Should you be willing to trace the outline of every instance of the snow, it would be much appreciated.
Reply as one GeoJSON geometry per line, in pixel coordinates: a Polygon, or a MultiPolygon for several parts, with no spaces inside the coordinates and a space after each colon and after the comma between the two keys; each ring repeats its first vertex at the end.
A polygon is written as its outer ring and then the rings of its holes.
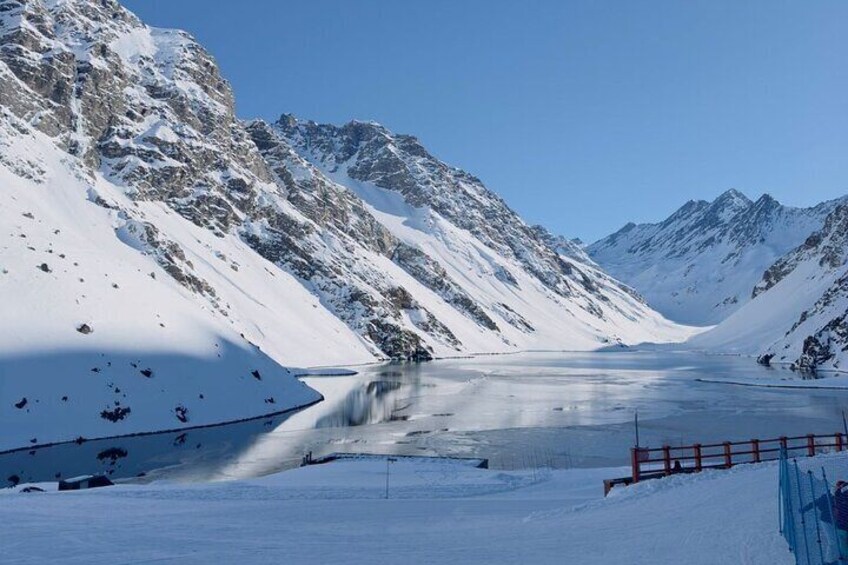
{"type": "MultiPolygon", "coordinates": [[[[350,178],[343,167],[335,171],[321,169],[324,174],[362,199],[368,211],[398,239],[424,252],[438,262],[469,296],[481,303],[498,323],[501,335],[481,332],[480,327],[391,262],[377,257],[383,269],[410,290],[425,308],[446,324],[471,353],[503,352],[533,349],[591,350],[606,345],[610,332],[625,343],[682,341],[702,330],[670,322],[612,284],[602,290],[610,297],[610,306],[604,308],[605,319],[600,321],[575,304],[560,301],[516,261],[507,258],[484,244],[471,233],[454,225],[432,209],[413,207],[398,193],[350,178]],[[504,321],[503,304],[530,322],[535,330],[529,334],[504,321]],[[505,284],[495,274],[506,266],[516,278],[518,285],[505,284]]],[[[593,265],[586,264],[580,266],[602,282],[605,275],[593,265]]],[[[447,349],[436,348],[436,355],[448,356],[457,354],[447,349]]],[[[579,295],[574,302],[588,298],[579,295]]]]}
{"type": "Polygon", "coordinates": [[[40,161],[47,173],[29,181],[0,166],[4,205],[0,209],[0,228],[6,237],[0,255],[0,293],[3,297],[4,324],[0,328],[0,357],[3,377],[0,381],[0,450],[28,445],[209,424],[282,411],[316,401],[320,396],[297,381],[284,365],[308,366],[317,362],[370,361],[371,355],[355,336],[291,276],[253,253],[236,237],[219,238],[155,203],[131,204],[120,189],[100,177],[87,175],[40,133],[23,134],[2,123],[8,143],[6,157],[40,161]],[[182,287],[152,258],[140,234],[141,223],[153,221],[181,244],[197,275],[215,284],[218,308],[182,287]],[[120,203],[134,219],[92,203],[91,191],[108,201],[120,203]],[[130,409],[122,420],[110,422],[100,412],[130,409]],[[176,411],[179,406],[187,408],[187,421],[181,421],[176,411]],[[94,332],[86,335],[76,329],[88,324],[94,332]],[[12,406],[27,400],[22,409],[12,406]]]}
{"type": "Polygon", "coordinates": [[[843,363],[847,360],[845,315],[848,308],[848,278],[846,274],[848,247],[846,243],[846,223],[848,208],[840,205],[828,216],[822,229],[813,234],[801,245],[789,252],[770,268],[757,286],[757,296],[719,326],[692,339],[689,346],[709,350],[768,355],[769,363],[788,365],[816,371],[844,371],[843,363]]]}
{"type": "Polygon", "coordinates": [[[731,190],[710,203],[702,201],[688,203],[662,222],[653,224],[629,225],[588,247],[589,255],[613,276],[630,285],[646,297],[650,305],[669,318],[682,323],[704,326],[717,324],[731,315],[751,300],[752,291],[767,268],[821,227],[828,212],[834,208],[836,200],[805,209],[783,206],[766,195],[753,203],[736,191],[731,190]]]}
{"type": "Polygon", "coordinates": [[[777,471],[776,464],[749,465],[696,475],[680,475],[613,490],[608,498],[602,498],[602,479],[625,475],[626,469],[500,471],[477,469],[455,462],[400,459],[389,464],[389,500],[385,500],[386,460],[344,460],[250,480],[205,484],[175,484],[125,485],[84,491],[22,494],[7,491],[0,494],[0,519],[15,526],[0,531],[6,562],[19,564],[52,562],[100,564],[178,561],[182,563],[238,562],[243,563],[309,562],[332,563],[504,563],[659,564],[664,563],[777,565],[795,562],[778,532],[777,471]]]}
{"type": "Polygon", "coordinates": [[[137,64],[139,58],[144,57],[153,58],[157,53],[157,47],[149,29],[143,27],[139,27],[130,30],[118,36],[110,45],[110,49],[120,56],[127,64],[137,64]]]}
{"type": "Polygon", "coordinates": [[[832,283],[833,277],[822,277],[822,268],[813,261],[802,264],[777,285],[768,291],[761,294],[712,330],[694,337],[688,342],[692,348],[754,355],[764,350],[773,343],[784,336],[803,311],[810,307],[832,283]]]}

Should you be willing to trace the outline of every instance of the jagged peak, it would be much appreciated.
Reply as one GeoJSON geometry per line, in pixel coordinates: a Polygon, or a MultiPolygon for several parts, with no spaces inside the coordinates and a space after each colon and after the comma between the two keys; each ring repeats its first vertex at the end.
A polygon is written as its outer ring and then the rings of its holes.
{"type": "Polygon", "coordinates": [[[763,193],[757,200],[755,203],[775,203],[780,204],[778,200],[777,200],[769,194],[767,193],[763,193]]]}
{"type": "Polygon", "coordinates": [[[760,213],[767,211],[776,211],[782,209],[783,205],[777,200],[767,193],[764,193],[753,203],[752,208],[755,212],[760,213]]]}
{"type": "Polygon", "coordinates": [[[301,121],[294,115],[290,113],[282,113],[275,123],[284,127],[293,128],[297,126],[301,121]]]}
{"type": "Polygon", "coordinates": [[[711,204],[717,207],[745,207],[749,206],[753,203],[746,195],[734,188],[732,188],[727,190],[717,197],[711,204]]]}
{"type": "Polygon", "coordinates": [[[717,199],[739,199],[745,201],[750,201],[750,199],[742,192],[735,188],[731,188],[724,191],[717,199]]]}

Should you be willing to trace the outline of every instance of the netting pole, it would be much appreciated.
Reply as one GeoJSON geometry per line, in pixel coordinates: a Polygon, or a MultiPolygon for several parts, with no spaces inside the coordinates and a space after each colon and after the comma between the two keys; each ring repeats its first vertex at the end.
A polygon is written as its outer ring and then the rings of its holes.
{"type": "MultiPolygon", "coordinates": [[[[798,492],[799,504],[799,508],[801,516],[802,531],[803,533],[806,562],[809,565],[810,561],[809,546],[807,537],[805,513],[803,509],[804,505],[801,496],[801,485],[800,472],[796,461],[794,461],[796,480],[796,484],[798,492]]],[[[797,550],[796,552],[796,558],[798,555],[797,550]]]]}
{"type": "Polygon", "coordinates": [[[783,498],[784,504],[784,514],[785,522],[783,525],[787,540],[790,546],[790,550],[797,555],[797,543],[795,521],[795,516],[793,512],[793,507],[791,495],[791,485],[788,456],[788,452],[784,447],[782,451],[784,458],[783,472],[784,486],[783,498]]]}
{"type": "Polygon", "coordinates": [[[821,563],[825,563],[824,554],[822,547],[822,543],[820,527],[820,520],[816,512],[816,506],[817,500],[812,470],[807,470],[812,495],[813,513],[813,517],[815,521],[816,531],[816,540],[818,545],[821,563]]]}
{"type": "Polygon", "coordinates": [[[779,498],[778,502],[779,516],[779,533],[784,534],[784,492],[784,454],[781,449],[779,467],[779,498]]]}

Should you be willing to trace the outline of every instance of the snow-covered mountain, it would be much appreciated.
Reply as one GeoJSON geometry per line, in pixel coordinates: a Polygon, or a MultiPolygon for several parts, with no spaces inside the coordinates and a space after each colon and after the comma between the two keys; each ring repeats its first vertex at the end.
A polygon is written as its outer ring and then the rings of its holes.
{"type": "Polygon", "coordinates": [[[656,316],[631,291],[602,272],[577,247],[552,236],[542,228],[529,226],[472,175],[436,160],[414,137],[394,134],[378,124],[354,121],[342,126],[324,125],[284,115],[274,125],[255,120],[246,126],[290,202],[327,232],[344,234],[365,249],[332,260],[344,264],[344,280],[315,276],[307,270],[301,276],[348,324],[367,336],[371,333],[359,312],[371,312],[371,302],[397,303],[388,320],[414,336],[429,351],[443,355],[466,351],[484,352],[534,348],[593,348],[606,343],[639,341],[650,335],[666,340],[682,331],[656,316]],[[357,304],[357,319],[349,319],[350,301],[338,301],[339,290],[322,288],[326,284],[350,284],[351,276],[365,269],[362,282],[373,290],[363,304],[357,304]],[[367,223],[365,229],[354,222],[367,223]]]}
{"type": "Polygon", "coordinates": [[[603,268],[613,276],[634,288],[644,296],[650,305],[671,319],[684,323],[699,325],[717,324],[738,310],[757,294],[753,289],[768,268],[783,255],[802,243],[809,235],[823,226],[826,218],[842,200],[826,202],[811,208],[795,208],[782,205],[767,194],[754,201],[735,190],[729,190],[712,202],[690,201],[665,220],[654,224],[631,224],[589,246],[587,252],[603,268]]]}
{"type": "Polygon", "coordinates": [[[848,366],[848,203],[838,206],[828,215],[821,229],[812,234],[800,245],[775,262],[763,275],[752,291],[754,298],[714,329],[690,340],[694,347],[759,355],[760,362],[786,364],[803,371],[830,370],[846,370],[848,366]]]}
{"type": "Polygon", "coordinates": [[[393,134],[375,123],[352,122],[337,128],[284,116],[276,123],[242,122],[235,116],[233,94],[208,53],[185,32],[149,28],[114,0],[0,0],[0,301],[4,315],[0,335],[0,447],[194,425],[284,410],[316,401],[317,395],[296,381],[285,367],[539,348],[592,349],[608,343],[679,340],[692,332],[655,313],[633,292],[604,273],[574,244],[526,224],[475,177],[438,161],[413,137],[393,134]]]}

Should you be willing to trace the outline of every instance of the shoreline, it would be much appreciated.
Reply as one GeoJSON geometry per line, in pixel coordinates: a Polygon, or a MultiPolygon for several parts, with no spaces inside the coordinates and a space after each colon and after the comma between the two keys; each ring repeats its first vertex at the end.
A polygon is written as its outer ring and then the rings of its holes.
{"type": "Polygon", "coordinates": [[[174,433],[225,426],[264,419],[301,411],[316,405],[324,401],[325,397],[319,392],[320,398],[309,403],[275,412],[220,422],[160,430],[137,432],[107,436],[57,441],[9,449],[0,450],[0,456],[9,454],[49,448],[62,445],[87,443],[85,442],[141,437],[174,433]]]}

